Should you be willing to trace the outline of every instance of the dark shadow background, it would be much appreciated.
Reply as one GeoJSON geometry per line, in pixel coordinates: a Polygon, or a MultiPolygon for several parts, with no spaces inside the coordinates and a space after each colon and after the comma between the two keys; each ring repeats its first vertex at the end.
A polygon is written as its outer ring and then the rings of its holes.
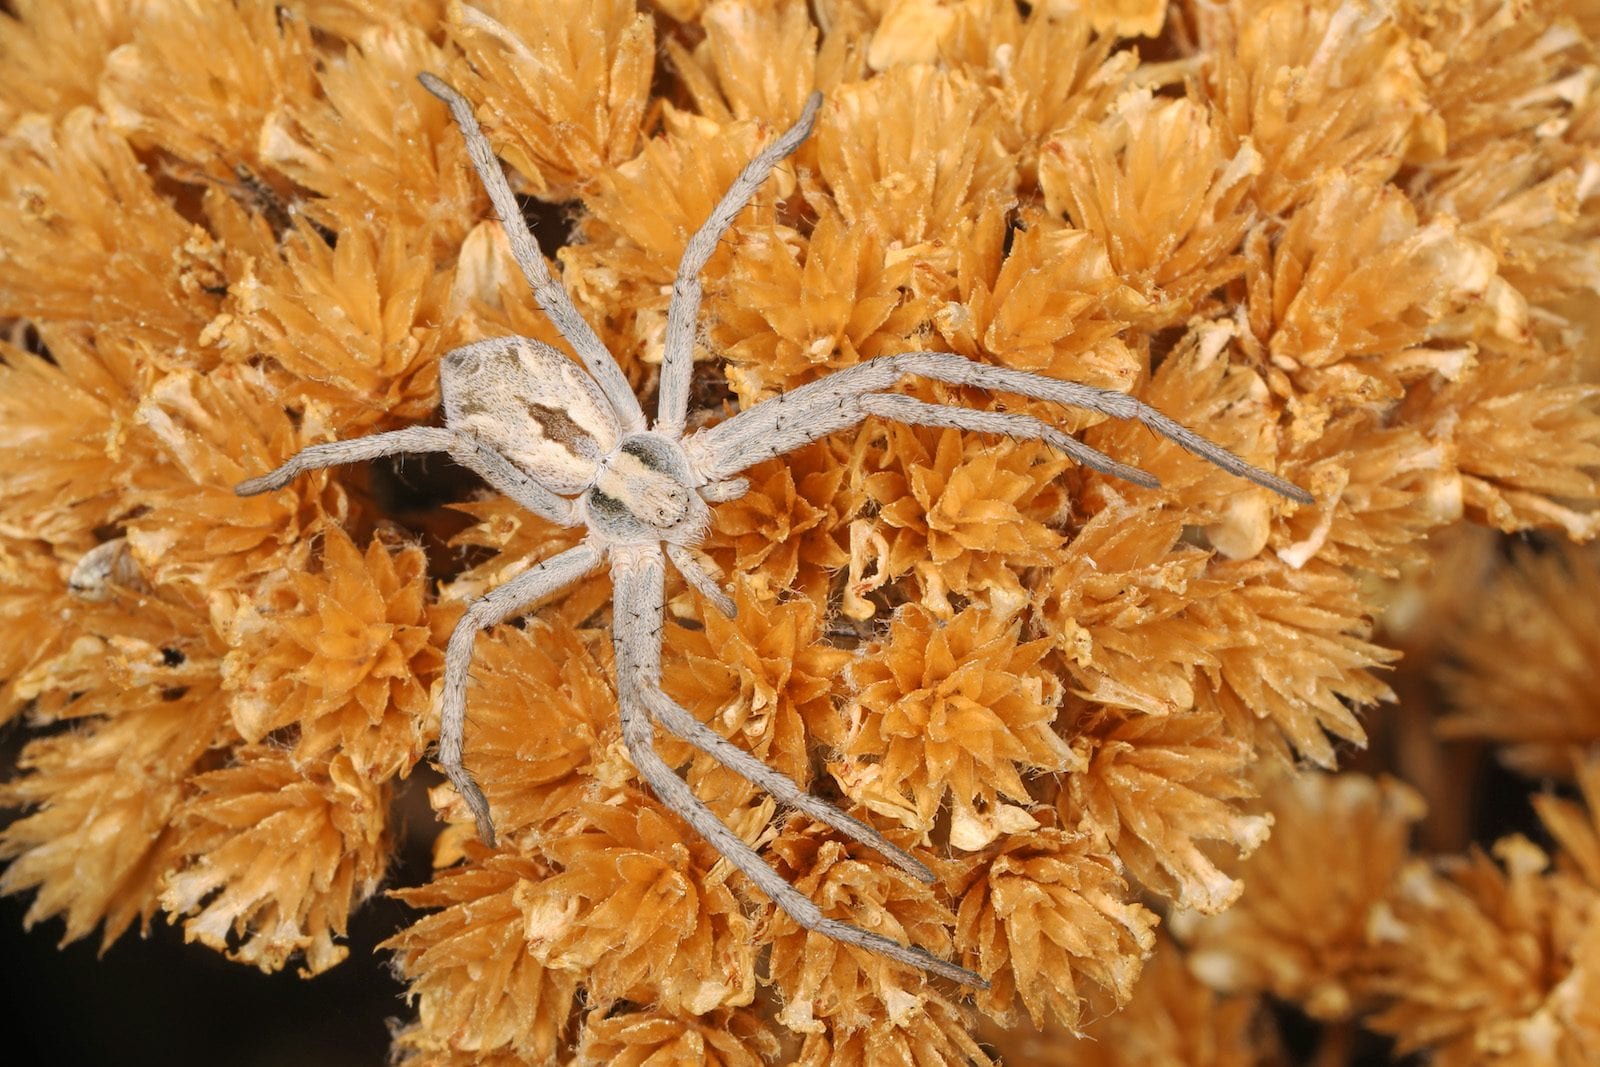
{"type": "MultiPolygon", "coordinates": [[[[184,944],[182,928],[157,915],[146,938],[133,928],[100,956],[98,934],[59,948],[61,921],[43,921],[26,933],[21,923],[34,894],[0,897],[0,998],[5,1026],[0,1041],[0,1061],[11,1067],[189,1067],[380,1067],[388,1061],[391,1024],[411,1017],[402,984],[391,977],[388,954],[374,947],[419,915],[380,892],[352,915],[347,960],[315,979],[300,979],[292,967],[272,976],[230,961],[199,944],[184,944]]],[[[407,783],[397,808],[414,824],[419,800],[424,824],[397,835],[400,842],[384,887],[424,884],[429,878],[429,842],[433,830],[424,799],[431,774],[421,770],[407,783]]],[[[15,756],[29,733],[14,722],[0,731],[0,768],[15,774],[15,756]]]]}
{"type": "Polygon", "coordinates": [[[26,934],[20,926],[27,898],[8,898],[0,903],[0,969],[6,1016],[5,1061],[14,1066],[44,1064],[78,1067],[208,1064],[247,1067],[380,1065],[386,1062],[389,1039],[385,1018],[404,1018],[403,991],[372,947],[400,922],[401,906],[385,899],[374,900],[353,918],[349,959],[321,977],[304,981],[291,972],[268,976],[229,961],[202,946],[183,944],[181,929],[158,920],[147,939],[127,935],[99,959],[92,938],[57,949],[60,923],[42,923],[26,934]]]}

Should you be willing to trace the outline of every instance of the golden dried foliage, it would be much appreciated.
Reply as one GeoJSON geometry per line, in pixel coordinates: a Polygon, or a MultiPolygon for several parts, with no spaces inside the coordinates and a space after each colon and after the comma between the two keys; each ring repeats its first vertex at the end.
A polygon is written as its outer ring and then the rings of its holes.
{"type": "Polygon", "coordinates": [[[1476,375],[1453,382],[1435,383],[1436,396],[1419,390],[1418,403],[1429,408],[1423,425],[1455,447],[1462,502],[1469,516],[1508,533],[1542,527],[1558,530],[1575,540],[1587,540],[1600,531],[1600,520],[1590,502],[1600,491],[1594,468],[1600,457],[1600,387],[1576,375],[1575,352],[1545,351],[1537,347],[1505,346],[1485,343],[1476,375]]]}
{"type": "Polygon", "coordinates": [[[332,249],[310,225],[300,225],[282,247],[281,253],[254,261],[251,276],[241,282],[202,338],[219,344],[226,359],[269,357],[292,381],[283,383],[283,394],[298,398],[327,427],[382,429],[391,421],[427,417],[438,403],[436,361],[450,345],[450,331],[420,330],[418,324],[442,320],[448,307],[448,277],[434,272],[431,233],[395,228],[342,240],[332,249]]]}
{"type": "Polygon", "coordinates": [[[825,602],[827,586],[833,573],[850,561],[850,555],[842,543],[842,526],[864,504],[864,494],[852,485],[837,448],[824,440],[790,454],[785,460],[762,463],[744,473],[752,486],[745,496],[718,509],[706,548],[730,572],[744,577],[756,599],[771,600],[790,590],[799,590],[814,602],[825,602]]]}
{"type": "Polygon", "coordinates": [[[1250,143],[1260,155],[1262,164],[1254,179],[1254,199],[1267,216],[1280,216],[1314,196],[1320,175],[1342,174],[1380,184],[1392,178],[1407,159],[1437,152],[1442,123],[1425,88],[1416,43],[1386,6],[1364,3],[1301,4],[1289,0],[1272,0],[1247,6],[1195,4],[1193,8],[1205,63],[1201,74],[1220,126],[1230,140],[1250,143]]]}
{"type": "Polygon", "coordinates": [[[395,890],[395,895],[413,907],[435,909],[384,943],[411,984],[409,996],[418,1009],[418,1020],[396,1036],[396,1050],[407,1064],[458,1062],[543,1062],[555,1056],[579,984],[577,976],[544,966],[530,951],[525,931],[523,896],[551,871],[546,864],[509,852],[491,853],[472,842],[464,847],[475,863],[441,869],[429,885],[395,890]]]}
{"type": "Polygon", "coordinates": [[[1281,779],[1265,792],[1259,806],[1274,813],[1273,834],[1253,856],[1231,867],[1248,889],[1238,905],[1216,916],[1181,915],[1173,926],[1185,946],[1188,967],[1212,988],[1233,995],[1269,995],[1294,1003],[1315,1020],[1346,1020],[1358,1010],[1367,960],[1368,923],[1372,910],[1390,894],[1409,856],[1409,831],[1423,813],[1420,797],[1403,783],[1347,773],[1335,776],[1317,774],[1281,779]],[[1329,855],[1329,841],[1348,842],[1360,855],[1341,859],[1329,855]]]}
{"type": "Polygon", "coordinates": [[[246,173],[258,179],[268,171],[260,149],[260,131],[285,96],[308,100],[316,95],[316,48],[309,23],[268,0],[246,0],[222,7],[200,0],[170,0],[147,4],[135,26],[131,42],[108,55],[99,83],[99,103],[112,127],[134,147],[160,151],[180,173],[193,180],[233,182],[246,173]]]}
{"type": "MultiPolygon", "coordinates": [[[[935,992],[927,975],[888,962],[882,957],[799,927],[789,915],[767,907],[764,925],[772,946],[768,967],[782,1004],[776,1020],[795,1034],[817,1035],[801,1062],[829,1063],[828,1054],[869,1064],[900,1047],[926,1042],[934,1048],[959,1046],[966,1033],[947,1033],[951,1023],[960,1023],[964,1010],[935,992]]],[[[953,916],[938,892],[857,846],[846,847],[803,818],[793,817],[772,843],[769,854],[777,870],[832,918],[847,917],[867,929],[949,954],[953,916]]]]}
{"type": "Polygon", "coordinates": [[[1000,92],[1006,146],[1018,153],[1020,173],[1025,181],[1036,181],[1040,148],[1050,133],[1103,115],[1139,64],[1133,50],[1113,52],[1117,36],[1104,32],[1103,5],[1085,4],[1081,14],[1071,3],[1049,2],[1035,5],[1025,16],[1017,6],[967,3],[955,6],[953,20],[938,40],[938,58],[1000,92]]]}
{"type": "Polygon", "coordinates": [[[1570,746],[1600,746],[1600,603],[1572,591],[1600,587],[1600,564],[1592,548],[1558,547],[1547,552],[1519,551],[1484,592],[1474,612],[1454,634],[1448,647],[1449,659],[1439,671],[1453,710],[1438,725],[1444,736],[1482,738],[1496,742],[1501,759],[1530,775],[1568,774],[1570,746]]]}
{"type": "Polygon", "coordinates": [[[889,244],[875,224],[849,225],[828,204],[802,248],[790,243],[792,232],[775,228],[738,242],[724,284],[707,301],[716,323],[712,335],[729,361],[728,382],[745,402],[755,402],[780,388],[791,388],[825,372],[900,350],[930,309],[925,301],[905,301],[902,290],[910,282],[912,262],[887,258],[889,244]]]}
{"type": "Polygon", "coordinates": [[[35,701],[45,719],[70,718],[78,728],[31,742],[19,762],[21,774],[0,786],[0,803],[33,809],[0,831],[0,856],[12,861],[0,877],[0,892],[36,891],[25,922],[61,917],[64,942],[87,936],[100,926],[102,947],[109,946],[137,919],[143,932],[158,908],[164,878],[178,867],[181,855],[176,821],[197,779],[207,768],[209,751],[226,737],[218,647],[207,635],[203,614],[190,607],[119,590],[104,610],[65,615],[66,640],[52,647],[18,681],[12,698],[35,701]]]}
{"type": "Polygon", "coordinates": [[[1035,1029],[1048,1020],[1076,1033],[1084,1016],[1108,1013],[1129,1002],[1144,959],[1153,948],[1158,917],[1142,905],[1126,899],[1126,885],[1115,858],[1105,851],[1103,837],[1086,831],[1068,832],[1048,826],[1015,834],[985,853],[969,875],[958,912],[958,936],[967,947],[967,961],[994,984],[977,997],[978,1006],[999,1023],[1013,1020],[1013,1002],[1020,999],[1035,1029]]]}
{"type": "MultiPolygon", "coordinates": [[[[574,300],[609,304],[619,290],[631,293],[617,348],[647,363],[660,364],[673,277],[687,241],[763,141],[780,131],[752,120],[721,128],[685,115],[679,122],[669,123],[669,136],[650,140],[638,155],[596,177],[588,229],[596,232],[589,245],[568,251],[576,275],[589,280],[575,285],[574,300]]],[[[757,196],[753,210],[758,223],[773,227],[776,195],[770,185],[757,196]]],[[[720,248],[706,267],[708,280],[726,271],[727,255],[720,248]]],[[[772,184],[789,186],[785,163],[772,184]]],[[[710,359],[710,353],[702,350],[697,358],[710,359]]]]}
{"type": "Polygon", "coordinates": [[[879,77],[839,86],[815,136],[817,174],[847,225],[872,224],[888,242],[918,249],[921,258],[937,263],[954,249],[943,240],[951,235],[950,228],[995,200],[1003,202],[1013,194],[1017,165],[1001,147],[999,108],[991,95],[967,77],[924,64],[895,67],[879,77]]]}
{"type": "Polygon", "coordinates": [[[663,683],[688,708],[745,749],[804,785],[811,777],[808,737],[833,748],[844,745],[847,724],[831,700],[836,675],[852,660],[850,654],[821,641],[822,614],[813,600],[801,598],[777,602],[760,599],[749,585],[736,588],[737,618],[729,619],[716,612],[704,612],[704,629],[682,630],[664,667],[663,683]]]}
{"type": "Polygon", "coordinates": [[[1193,668],[1212,661],[1208,650],[1216,646],[1215,636],[1187,616],[1192,592],[1204,592],[1208,553],[1180,543],[1182,519],[1159,509],[1122,504],[1109,506],[1084,523],[1034,590],[1036,619],[1050,639],[1076,694],[1097,706],[1163,717],[1194,706],[1193,668]]]}
{"type": "Polygon", "coordinates": [[[1336,760],[1334,737],[1360,745],[1366,733],[1351,709],[1393,698],[1390,688],[1373,673],[1399,655],[1367,640],[1371,630],[1357,577],[1332,567],[1310,566],[1298,571],[1279,563],[1262,560],[1222,565],[1213,572],[1226,590],[1214,598],[1194,603],[1191,616],[1202,626],[1237,637],[1224,641],[1215,653],[1215,666],[1204,669],[1205,688],[1196,688],[1197,705],[1220,717],[1231,731],[1253,739],[1261,752],[1281,751],[1284,744],[1321,767],[1332,767],[1336,760]]]}
{"type": "Polygon", "coordinates": [[[56,119],[37,113],[25,114],[0,134],[0,315],[8,319],[37,317],[44,324],[107,336],[107,345],[153,349],[169,360],[186,353],[219,304],[208,288],[222,281],[221,248],[210,234],[187,223],[175,204],[161,193],[127,141],[113,131],[105,115],[79,107],[56,119]]]}
{"type": "MultiPolygon", "coordinates": [[[[1380,408],[1401,400],[1414,380],[1451,375],[1462,354],[1427,346],[1447,314],[1471,302],[1480,307],[1495,277],[1492,253],[1459,235],[1452,219],[1419,227],[1412,204],[1395,188],[1336,175],[1322,180],[1311,199],[1272,240],[1264,228],[1257,228],[1246,243],[1249,326],[1245,349],[1271,367],[1272,378],[1287,377],[1297,398],[1290,435],[1294,444],[1309,444],[1325,432],[1328,421],[1356,407],[1380,408]]],[[[1484,326],[1516,332],[1521,325],[1489,319],[1484,326]]]]}
{"type": "Polygon", "coordinates": [[[849,598],[843,612],[850,617],[867,617],[874,610],[859,598],[890,581],[908,577],[908,594],[939,618],[953,615],[952,595],[981,595],[1003,611],[1020,607],[1027,595],[1019,576],[1020,569],[1045,565],[1063,538],[1047,524],[1062,510],[1064,493],[1052,476],[1067,470],[1069,462],[1034,441],[980,442],[955,430],[884,425],[885,447],[879,455],[863,454],[859,477],[869,502],[877,506],[877,516],[857,523],[871,538],[859,538],[852,527],[849,598]],[[869,548],[875,552],[872,580],[865,579],[869,548]]]}
{"type": "Polygon", "coordinates": [[[1559,846],[1556,861],[1558,870],[1600,891],[1600,759],[1591,748],[1587,750],[1575,748],[1568,750],[1574,756],[1571,765],[1582,799],[1582,804],[1545,794],[1531,798],[1542,824],[1559,846]],[[1586,751],[1588,755],[1575,755],[1586,751]]]}
{"type": "Polygon", "coordinates": [[[481,101],[486,128],[497,150],[538,195],[561,200],[633,156],[640,137],[655,47],[651,21],[626,0],[565,0],[529,5],[499,0],[472,5],[451,0],[447,28],[461,55],[448,67],[448,78],[472,99],[481,101]]]}
{"type": "MultiPolygon", "coordinates": [[[[319,96],[290,96],[262,125],[263,160],[314,197],[297,198],[297,206],[316,221],[341,233],[349,229],[348,220],[376,216],[385,219],[385,235],[394,234],[403,244],[432,236],[439,252],[457,249],[472,219],[468,211],[482,194],[463,163],[463,147],[452,122],[428,103],[431,99],[413,76],[416,70],[443,68],[447,54],[430,39],[425,26],[395,22],[363,26],[343,55],[318,70],[319,96]]],[[[365,322],[356,336],[381,333],[365,322]]]]}
{"type": "Polygon", "coordinates": [[[340,528],[329,527],[321,544],[321,573],[296,572],[260,589],[254,602],[235,620],[232,646],[224,662],[224,683],[230,693],[229,710],[235,729],[252,744],[294,723],[300,727],[293,758],[301,764],[339,753],[357,775],[383,782],[412,767],[421,757],[428,728],[429,686],[442,665],[427,616],[424,553],[415,546],[399,546],[397,551],[376,537],[363,555],[340,528]]]}
{"type": "MultiPolygon", "coordinates": [[[[100,359],[96,348],[75,331],[65,330],[48,335],[54,361],[38,360],[14,345],[0,342],[0,413],[9,439],[10,461],[0,468],[0,511],[4,516],[5,549],[30,554],[45,545],[58,545],[75,555],[94,547],[87,531],[112,524],[128,506],[112,487],[121,480],[115,463],[106,454],[107,427],[133,415],[132,382],[122,377],[128,368],[100,359]]],[[[21,642],[0,655],[14,654],[28,644],[21,642]]],[[[5,613],[8,619],[21,620],[27,613],[5,613]]],[[[5,585],[13,589],[26,583],[7,581],[5,585]]]]}
{"type": "Polygon", "coordinates": [[[749,1003],[754,993],[754,955],[750,920],[726,880],[713,847],[646,795],[630,789],[604,801],[586,801],[538,845],[558,872],[528,888],[521,899],[529,948],[546,967],[583,974],[590,1000],[604,1008],[620,1000],[658,1004],[674,1012],[696,1014],[749,1003]]]}
{"type": "MultiPolygon", "coordinates": [[[[1315,495],[1298,507],[1200,461],[1141,425],[941,384],[906,383],[918,399],[1033,414],[1160,478],[1151,490],[1075,468],[1039,443],[872,421],[750,470],[747,495],[718,505],[706,549],[735,592],[737,619],[670,585],[665,687],[718,733],[882,828],[937,869],[928,886],[772,801],[677,739],[659,746],[711,808],[827,913],[977,967],[994,986],[965,992],[795,925],[641,788],[618,729],[603,577],[477,640],[465,752],[497,815],[499,848],[478,846],[459,796],[437,784],[433,879],[395,893],[420,914],[388,942],[416,1009],[394,1046],[410,1067],[528,1063],[715,1064],[1276,1063],[1285,1059],[1262,998],[1286,1000],[1345,1036],[1365,1027],[1441,1064],[1583,1062],[1600,1057],[1600,781],[1593,686],[1600,570],[1578,542],[1600,533],[1600,22],[1581,0],[1096,0],[602,0],[15,1],[0,19],[0,630],[0,718],[37,726],[0,798],[19,813],[0,833],[0,892],[33,894],[26,919],[106,943],[164,913],[192,939],[264,969],[324,970],[344,957],[348,915],[385,877],[398,824],[391,802],[432,742],[441,644],[465,604],[578,538],[445,471],[443,493],[380,467],[318,471],[248,500],[230,488],[310,444],[434,420],[440,357],[469,340],[510,333],[563,343],[529,298],[448,114],[413,78],[434,70],[471,98],[562,280],[648,404],[655,390],[673,277],[687,240],[744,164],[823,90],[818,129],[739,215],[707,265],[690,416],[695,427],[877,355],[935,350],[1129,393],[1315,495]],[[1386,777],[1293,773],[1375,740],[1371,768],[1404,772],[1436,726],[1568,791],[1533,799],[1549,850],[1514,836],[1463,857],[1413,855],[1414,794],[1386,777]],[[1486,542],[1462,573],[1427,575],[1429,539],[1466,520],[1536,540],[1495,567],[1486,542]]],[[[1438,774],[1422,786],[1445,819],[1471,806],[1464,786],[1438,774]]]]}
{"type": "Polygon", "coordinates": [[[1513,835],[1495,844],[1495,860],[1478,851],[1436,870],[1417,863],[1402,874],[1395,890],[1371,918],[1373,944],[1365,962],[1371,973],[1360,985],[1364,993],[1384,998],[1387,1006],[1367,1019],[1367,1026],[1394,1036],[1400,1054],[1424,1047],[1432,1048],[1434,1061],[1447,1067],[1485,1062],[1580,1064],[1600,1052],[1593,998],[1600,988],[1594,948],[1600,943],[1600,896],[1593,887],[1547,871],[1548,856],[1525,838],[1513,835]]]}
{"type": "Polygon", "coordinates": [[[1144,966],[1133,997],[1121,1011],[1088,1021],[1080,1034],[1054,1022],[1036,1030],[1023,1027],[1002,1028],[987,1023],[980,1033],[998,1050],[1004,1063],[1043,1067],[1274,1067],[1289,1062],[1266,1021],[1261,1002],[1248,996],[1223,996],[1194,976],[1171,937],[1158,936],[1156,950],[1144,966]]]}
{"type": "Polygon", "coordinates": [[[235,751],[231,765],[192,778],[192,793],[174,819],[173,848],[184,867],[167,877],[160,902],[171,917],[184,917],[185,936],[269,972],[281,969],[292,956],[303,957],[302,976],[310,977],[342,961],[349,951],[333,939],[345,937],[349,911],[374,893],[382,876],[391,846],[387,831],[388,789],[342,754],[308,767],[271,745],[246,745],[235,751]]]}
{"type": "MultiPolygon", "coordinates": [[[[816,84],[831,84],[861,76],[859,58],[852,62],[839,33],[829,34],[832,55],[818,55],[819,33],[804,6],[791,3],[746,4],[724,0],[712,3],[698,18],[705,37],[691,51],[679,37],[665,39],[666,51],[699,111],[720,123],[760,116],[791,118],[799,115],[806,96],[816,84]],[[853,69],[839,69],[845,63],[853,69]]],[[[660,7],[671,8],[671,0],[660,7]]]]}
{"type": "Polygon", "coordinates": [[[760,1067],[778,1055],[780,1044],[768,1025],[748,1010],[726,1009],[690,1015],[676,1015],[657,1009],[608,1015],[598,1011],[586,1023],[574,1062],[588,1067],[647,1067],[654,1064],[704,1064],[708,1067],[760,1067]]]}
{"type": "Polygon", "coordinates": [[[1119,97],[1108,114],[1095,122],[1084,121],[1057,132],[1041,149],[1038,180],[1046,208],[1099,238],[1105,244],[1113,269],[1151,303],[1140,317],[1140,325],[1159,328],[1184,322],[1203,296],[1241,274],[1243,265],[1235,252],[1257,209],[1249,198],[1253,178],[1263,166],[1257,152],[1246,143],[1231,150],[1209,119],[1205,105],[1188,100],[1158,98],[1148,91],[1131,91],[1119,97]]]}
{"type": "Polygon", "coordinates": [[[1247,855],[1267,838],[1273,818],[1239,810],[1239,802],[1256,792],[1245,776],[1253,755],[1246,740],[1228,735],[1214,717],[1192,713],[1124,718],[1113,713],[1082,727],[1073,745],[1076,773],[1067,778],[1058,801],[1062,823],[1098,834],[1139,881],[1183,907],[1207,913],[1222,911],[1237,900],[1244,886],[1225,874],[1200,846],[1202,842],[1222,842],[1247,855]]]}
{"type": "MultiPolygon", "coordinates": [[[[998,1067],[972,1034],[971,1015],[943,995],[929,992],[917,998],[916,1011],[890,1010],[886,1019],[864,1028],[804,1034],[795,1067],[872,1067],[877,1064],[922,1062],[977,1067],[998,1067]]],[[[902,998],[899,1006],[909,1003],[902,998]]]]}
{"type": "MultiPolygon", "coordinates": [[[[1106,388],[1126,389],[1140,373],[1139,359],[1121,336],[1149,305],[1141,294],[1115,273],[1104,246],[1092,236],[1042,212],[1033,211],[1013,229],[1000,206],[991,204],[962,228],[953,271],[921,271],[915,277],[916,289],[928,299],[957,297],[933,312],[933,322],[944,348],[972,358],[1001,360],[1008,366],[1060,376],[1106,388]]],[[[1070,412],[1066,418],[1079,425],[1100,417],[1070,412]]],[[[1043,405],[1030,405],[1039,415],[1047,415],[1043,405]]]]}
{"type": "Polygon", "coordinates": [[[113,50],[129,41],[145,5],[107,0],[69,6],[47,0],[19,0],[0,16],[0,62],[10,74],[0,88],[0,125],[11,129],[23,113],[37,113],[56,117],[79,105],[93,106],[96,102],[96,84],[113,50]]]}
{"type": "MultiPolygon", "coordinates": [[[[616,780],[620,732],[611,703],[614,699],[609,651],[592,650],[571,627],[541,620],[525,629],[504,627],[478,639],[470,693],[472,726],[467,743],[467,759],[484,781],[500,835],[513,841],[533,830],[545,831],[582,798],[595,779],[616,780]]],[[[456,612],[442,613],[453,624],[456,612]]]]}
{"type": "Polygon", "coordinates": [[[896,615],[886,641],[867,649],[848,669],[857,694],[850,707],[844,764],[835,772],[848,796],[922,835],[930,830],[945,800],[949,800],[951,842],[967,852],[981,849],[1003,833],[1029,829],[1038,824],[1026,810],[1031,800],[1020,772],[1060,772],[1074,763],[1065,741],[1051,728],[1060,696],[1059,682],[1040,667],[1048,641],[1021,642],[1019,620],[970,607],[947,622],[913,605],[896,615]]]}
{"type": "Polygon", "coordinates": [[[208,374],[178,369],[151,383],[129,421],[136,427],[138,455],[144,462],[122,476],[131,482],[127,499],[136,509],[123,520],[130,546],[157,586],[172,584],[193,590],[206,600],[224,628],[261,581],[305,563],[314,537],[327,525],[353,519],[348,489],[321,471],[273,494],[240,500],[230,486],[280,453],[296,451],[303,439],[283,406],[274,400],[266,375],[251,367],[221,367],[208,374]],[[203,552],[188,548],[204,543],[203,552]]]}

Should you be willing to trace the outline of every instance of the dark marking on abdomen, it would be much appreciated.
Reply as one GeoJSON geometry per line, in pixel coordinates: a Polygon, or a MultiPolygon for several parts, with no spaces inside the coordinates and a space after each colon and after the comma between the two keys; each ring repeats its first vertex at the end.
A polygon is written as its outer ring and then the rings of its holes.
{"type": "Polygon", "coordinates": [[[529,403],[528,408],[529,414],[539,426],[544,437],[565,447],[576,456],[593,459],[598,457],[599,451],[594,438],[590,435],[562,409],[539,403],[529,403]]]}

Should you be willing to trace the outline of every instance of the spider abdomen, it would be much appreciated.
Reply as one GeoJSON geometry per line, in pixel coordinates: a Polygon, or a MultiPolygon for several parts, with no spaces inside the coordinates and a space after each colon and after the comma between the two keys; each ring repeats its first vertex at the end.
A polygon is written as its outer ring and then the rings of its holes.
{"type": "Polygon", "coordinates": [[[546,345],[527,337],[499,337],[463,346],[448,353],[440,366],[446,425],[472,437],[559,494],[576,494],[590,484],[603,455],[616,448],[621,435],[615,416],[603,394],[579,364],[546,345]]]}

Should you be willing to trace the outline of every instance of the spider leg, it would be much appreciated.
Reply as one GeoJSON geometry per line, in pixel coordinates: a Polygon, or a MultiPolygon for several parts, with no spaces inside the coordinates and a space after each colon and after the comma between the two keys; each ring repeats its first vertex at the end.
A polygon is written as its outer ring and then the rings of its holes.
{"type": "MultiPolygon", "coordinates": [[[[759,786],[778,800],[882,853],[905,871],[930,884],[936,879],[931,869],[884,838],[876,829],[802,789],[797,784],[706,726],[657,687],[646,687],[645,696],[649,710],[662,725],[731,770],[759,786]]],[[[666,542],[666,554],[691,585],[730,618],[736,615],[736,605],[688,548],[666,542]]]]}
{"type": "Polygon", "coordinates": [[[1255,466],[1127,394],[974,361],[953,353],[913,352],[874,359],[840,371],[763,402],[688,438],[684,445],[692,464],[706,481],[724,480],[756,463],[855,424],[867,414],[862,398],[891,388],[909,373],[947,383],[996,390],[1139,421],[1192,453],[1227,471],[1302,504],[1315,502],[1309,492],[1255,466]]]}
{"type": "Polygon", "coordinates": [[[394,454],[449,452],[456,445],[456,434],[447,428],[414,426],[398,430],[308,446],[268,473],[238,483],[234,488],[238,496],[251,496],[283,488],[302,473],[328,467],[370,460],[394,454]]]}
{"type": "Polygon", "coordinates": [[[693,551],[683,546],[668,542],[665,546],[667,555],[691,587],[712,603],[728,618],[735,618],[737,611],[736,604],[721,587],[715,577],[693,551]]]}
{"type": "Polygon", "coordinates": [[[529,283],[538,305],[570,344],[611,405],[625,432],[639,432],[645,429],[644,415],[628,382],[617,363],[585,319],[577,311],[562,285],[550,275],[548,266],[521,213],[503,171],[477,121],[470,102],[450,85],[429,72],[417,75],[424,88],[447,105],[464,138],[470,158],[492,202],[507,237],[514,256],[529,283]]]}
{"type": "Polygon", "coordinates": [[[1007,392],[1103,413],[1116,418],[1136,420],[1195,455],[1236,476],[1249,480],[1298,503],[1309,504],[1316,502],[1308,492],[1271,473],[1261,469],[1128,394],[993,365],[982,364],[951,353],[908,353],[892,357],[904,371],[944,382],[1007,392]]]}
{"type": "Polygon", "coordinates": [[[686,246],[678,265],[668,314],[655,430],[677,439],[683,433],[692,371],[694,338],[702,292],[700,273],[739,212],[749,203],[777,163],[795,151],[810,133],[822,102],[821,93],[811,92],[797,121],[746,165],[686,246]]]}
{"type": "Polygon", "coordinates": [[[547,560],[473,601],[452,631],[446,650],[442,691],[439,763],[473,814],[481,840],[493,847],[495,832],[487,801],[476,781],[464,765],[462,756],[468,670],[476,633],[520,613],[540,599],[548,597],[596,568],[605,557],[602,549],[589,539],[547,560]]]}
{"type": "Polygon", "coordinates": [[[989,985],[975,973],[941,959],[920,948],[909,947],[859,927],[825,917],[818,906],[788,883],[707,807],[653,749],[654,730],[649,711],[649,692],[659,689],[660,647],[663,613],[664,562],[658,547],[633,544],[612,549],[614,596],[613,623],[620,711],[624,741],[639,773],[664,804],[685,820],[801,927],[980,989],[989,985]]]}
{"type": "Polygon", "coordinates": [[[394,454],[444,452],[485,479],[494,488],[536,514],[558,524],[571,527],[582,523],[570,501],[556,495],[505,459],[469,437],[449,428],[417,426],[358,438],[316,444],[304,448],[271,472],[240,482],[234,489],[239,496],[251,496],[282,488],[299,475],[312,470],[370,460],[394,454]]]}
{"type": "Polygon", "coordinates": [[[715,482],[700,487],[699,491],[702,499],[712,503],[723,502],[739,499],[749,491],[749,481],[741,477],[728,480],[715,482]]]}
{"type": "Polygon", "coordinates": [[[559,525],[570,527],[584,525],[575,503],[558,495],[501,455],[467,434],[458,433],[458,446],[450,450],[452,458],[484,478],[493,488],[528,510],[559,525]]]}
{"type": "Polygon", "coordinates": [[[931,869],[886,839],[879,831],[828,802],[807,792],[792,780],[734,744],[707,726],[658,688],[649,688],[644,695],[648,709],[664,727],[722,765],[763,789],[779,801],[879,852],[920,881],[931,884],[937,879],[931,869]]]}
{"type": "Polygon", "coordinates": [[[1154,476],[1139,468],[1120,463],[1062,431],[1028,415],[947,406],[925,402],[903,394],[889,393],[874,393],[861,397],[863,411],[905,424],[955,428],[1015,437],[1041,440],[1080,464],[1109,475],[1150,488],[1158,487],[1160,483],[1154,476]]]}

